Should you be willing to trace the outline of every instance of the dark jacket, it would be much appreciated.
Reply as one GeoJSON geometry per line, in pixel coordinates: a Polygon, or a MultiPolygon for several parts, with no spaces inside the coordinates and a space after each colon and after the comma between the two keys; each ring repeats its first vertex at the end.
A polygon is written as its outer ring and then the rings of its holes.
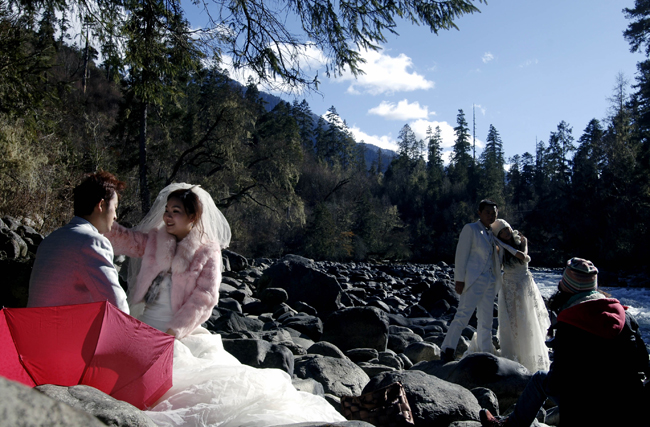
{"type": "Polygon", "coordinates": [[[576,297],[571,306],[558,313],[555,336],[552,344],[553,358],[548,379],[548,386],[553,396],[557,396],[560,410],[560,425],[564,427],[571,426],[601,426],[623,425],[629,421],[637,421],[641,410],[640,401],[642,394],[642,373],[649,372],[648,351],[639,333],[636,321],[617,300],[593,294],[576,297]]]}

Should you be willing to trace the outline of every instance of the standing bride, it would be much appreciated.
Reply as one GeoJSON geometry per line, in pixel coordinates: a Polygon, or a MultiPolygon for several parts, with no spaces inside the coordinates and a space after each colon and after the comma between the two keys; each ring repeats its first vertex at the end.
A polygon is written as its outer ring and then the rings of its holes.
{"type": "Polygon", "coordinates": [[[131,313],[147,324],[176,337],[174,344],[173,386],[146,414],[159,426],[265,426],[303,422],[333,422],[346,420],[322,397],[295,390],[288,374],[280,369],[257,369],[240,363],[224,349],[219,335],[212,334],[200,325],[208,319],[218,301],[222,267],[221,250],[229,245],[231,236],[230,227],[209,194],[199,187],[181,183],[169,185],[161,191],[146,217],[132,230],[116,224],[108,235],[116,253],[130,256],[128,284],[131,313]]]}
{"type": "Polygon", "coordinates": [[[550,324],[548,312],[535,282],[528,268],[528,263],[531,259],[528,255],[527,239],[517,231],[513,231],[509,224],[504,220],[498,219],[491,226],[493,234],[497,237],[497,244],[504,249],[503,260],[503,279],[498,298],[498,334],[501,350],[501,356],[519,362],[533,373],[539,370],[547,370],[550,364],[547,347],[545,343],[547,331],[550,324]]]}

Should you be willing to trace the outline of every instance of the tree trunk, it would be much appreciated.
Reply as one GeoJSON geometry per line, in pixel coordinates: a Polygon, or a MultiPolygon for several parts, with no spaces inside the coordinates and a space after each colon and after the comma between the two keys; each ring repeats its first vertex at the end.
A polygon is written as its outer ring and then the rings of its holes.
{"type": "Polygon", "coordinates": [[[140,127],[139,150],[139,173],[140,193],[142,214],[143,216],[150,210],[150,192],[148,187],[147,172],[147,155],[146,150],[147,128],[147,118],[148,106],[146,102],[143,102],[141,108],[140,127]]]}

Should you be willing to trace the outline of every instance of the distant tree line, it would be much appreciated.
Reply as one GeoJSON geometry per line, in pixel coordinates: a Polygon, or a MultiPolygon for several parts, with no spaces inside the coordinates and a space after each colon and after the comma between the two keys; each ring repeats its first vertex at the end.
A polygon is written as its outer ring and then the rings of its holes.
{"type": "MultiPolygon", "coordinates": [[[[383,165],[381,153],[371,166],[364,161],[364,145],[357,142],[334,107],[317,120],[306,101],[280,102],[270,109],[252,78],[245,87],[234,82],[216,62],[209,62],[191,34],[180,9],[163,7],[166,3],[151,1],[130,3],[130,15],[118,34],[104,24],[101,53],[87,43],[99,15],[88,15],[80,43],[65,39],[67,20],[56,9],[57,2],[44,2],[45,8],[31,9],[27,3],[0,4],[0,213],[31,218],[45,234],[67,222],[71,215],[71,190],[85,173],[108,169],[129,184],[120,202],[117,219],[126,225],[138,223],[159,190],[171,182],[198,183],[211,193],[233,228],[232,249],[250,257],[274,257],[291,252],[319,259],[346,260],[391,259],[423,262],[452,261],[461,226],[475,219],[478,200],[489,197],[499,204],[500,215],[529,238],[534,265],[556,266],[573,255],[588,258],[603,265],[627,268],[648,263],[650,188],[650,59],[641,62],[631,93],[624,75],[617,75],[607,117],[591,120],[580,134],[563,120],[532,153],[517,154],[506,160],[499,131],[490,124],[482,152],[476,156],[463,109],[457,112],[454,145],[448,165],[443,162],[441,129],[428,129],[425,139],[418,139],[408,124],[398,132],[399,152],[389,165],[383,165]]],[[[641,24],[650,14],[650,0],[637,0],[634,8],[623,11],[631,21],[625,36],[634,51],[644,49],[649,59],[648,31],[641,24]]]]}

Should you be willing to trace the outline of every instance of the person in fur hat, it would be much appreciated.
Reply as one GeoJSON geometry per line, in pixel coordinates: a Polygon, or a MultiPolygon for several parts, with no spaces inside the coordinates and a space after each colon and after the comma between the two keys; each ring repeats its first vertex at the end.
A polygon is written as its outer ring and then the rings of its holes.
{"type": "Polygon", "coordinates": [[[559,407],[560,426],[597,426],[634,425],[643,418],[642,396],[644,376],[650,373],[647,349],[640,335],[637,322],[621,303],[598,290],[597,279],[598,270],[591,261],[579,258],[573,258],[568,261],[556,293],[551,299],[549,307],[557,316],[557,321],[551,328],[555,335],[548,344],[553,350],[553,359],[549,371],[538,371],[531,379],[518,401],[512,414],[505,418],[494,417],[487,409],[480,410],[481,426],[530,426],[547,398],[551,398],[559,407]]]}

